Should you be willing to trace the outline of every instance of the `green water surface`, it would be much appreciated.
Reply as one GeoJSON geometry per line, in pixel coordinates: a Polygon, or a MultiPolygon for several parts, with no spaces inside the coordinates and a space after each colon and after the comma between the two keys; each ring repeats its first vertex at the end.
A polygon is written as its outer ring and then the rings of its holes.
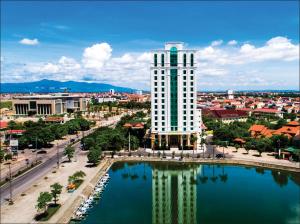
{"type": "Polygon", "coordinates": [[[85,224],[99,223],[112,224],[161,224],[165,223],[176,224],[186,223],[191,224],[195,223],[206,224],[300,224],[300,176],[297,174],[260,168],[252,168],[239,166],[217,165],[172,164],[160,163],[120,163],[113,164],[109,172],[111,178],[100,200],[90,211],[86,219],[80,223],[85,224]]]}

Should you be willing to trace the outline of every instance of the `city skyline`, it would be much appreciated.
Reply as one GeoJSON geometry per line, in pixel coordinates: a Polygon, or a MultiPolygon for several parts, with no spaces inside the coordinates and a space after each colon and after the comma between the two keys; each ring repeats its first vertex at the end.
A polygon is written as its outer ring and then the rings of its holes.
{"type": "Polygon", "coordinates": [[[299,13],[297,9],[299,2],[231,2],[175,2],[171,4],[164,2],[122,2],[92,2],[88,4],[80,2],[17,2],[1,2],[3,13],[1,13],[1,52],[2,82],[12,82],[37,81],[45,78],[62,81],[80,81],[99,82],[139,89],[150,90],[150,69],[148,65],[151,60],[151,49],[161,48],[165,42],[174,41],[181,41],[187,43],[189,48],[198,50],[195,56],[198,68],[196,72],[198,79],[197,90],[224,90],[228,89],[241,90],[290,89],[299,91],[299,13]],[[159,22],[163,17],[165,20],[163,25],[159,22]]]}

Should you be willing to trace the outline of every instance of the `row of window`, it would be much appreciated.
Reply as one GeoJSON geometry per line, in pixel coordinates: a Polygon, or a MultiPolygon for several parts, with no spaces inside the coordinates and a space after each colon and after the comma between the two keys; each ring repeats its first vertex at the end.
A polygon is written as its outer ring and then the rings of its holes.
{"type": "MultiPolygon", "coordinates": [[[[158,74],[158,70],[154,70],[154,74],[158,74]]],[[[161,70],[161,74],[165,74],[165,70],[161,70]]],[[[187,70],[183,70],[183,74],[187,74],[187,70]]],[[[194,74],[193,70],[190,70],[190,74],[194,74]]]]}
{"type": "MultiPolygon", "coordinates": [[[[184,104],[183,105],[183,109],[184,109],[188,108],[186,106],[188,105],[184,104]]],[[[194,109],[194,105],[192,105],[194,104],[190,105],[190,109],[194,109]]],[[[158,105],[154,105],[154,109],[158,109],[158,105]]],[[[165,109],[165,105],[161,105],[161,109],[165,109]]],[[[157,100],[155,100],[155,103],[157,103],[157,100]]],[[[177,110],[177,108],[174,109],[177,110]]],[[[192,100],[191,101],[192,103],[192,100]]]]}
{"type": "MultiPolygon", "coordinates": [[[[183,76],[183,80],[187,80],[187,76],[183,76]]],[[[194,76],[190,76],[190,80],[194,80],[194,76]]],[[[154,76],[154,80],[157,80],[158,78],[158,76],[154,76]]],[[[165,80],[165,77],[163,76],[161,76],[161,80],[165,80]]],[[[174,78],[177,80],[177,77],[173,77],[174,78]]],[[[171,78],[172,80],[172,76],[171,78]]]]}
{"type": "MultiPolygon", "coordinates": [[[[154,124],[157,128],[158,125],[158,122],[156,121],[155,120],[154,124]]],[[[190,123],[190,126],[194,126],[194,122],[192,120],[190,123]]],[[[187,122],[183,122],[183,126],[186,126],[187,124],[187,122]]],[[[161,126],[165,126],[165,121],[164,123],[163,121],[161,126]]]]}
{"type": "MultiPolygon", "coordinates": [[[[177,131],[177,127],[171,127],[171,131],[177,131]]],[[[166,128],[164,127],[161,128],[162,131],[166,131],[166,128]]],[[[187,131],[188,130],[185,126],[183,129],[183,131],[187,131]]],[[[189,130],[192,131],[195,129],[192,127],[190,127],[189,130]]],[[[157,131],[158,131],[158,128],[155,127],[154,130],[157,131]]]]}
{"type": "MultiPolygon", "coordinates": [[[[175,52],[171,52],[170,55],[170,62],[171,66],[177,66],[177,59],[178,61],[177,55],[177,51],[175,52]]],[[[183,66],[186,67],[187,65],[187,54],[183,54],[183,66]]],[[[163,54],[161,54],[161,66],[164,67],[165,63],[165,55],[163,54]]],[[[154,54],[154,66],[157,67],[158,61],[158,55],[156,54],[154,54]]],[[[194,66],[194,54],[190,54],[190,65],[193,66],[194,66]]]]}
{"type": "MultiPolygon", "coordinates": [[[[164,92],[165,90],[165,88],[163,87],[161,88],[161,92],[164,92]]],[[[187,90],[187,89],[185,86],[183,89],[183,92],[186,92],[187,90]]],[[[193,92],[194,90],[193,86],[192,88],[191,86],[190,91],[193,92]]],[[[159,90],[157,89],[159,88],[155,87],[154,90],[156,92],[159,90]]],[[[154,86],[156,86],[157,86],[157,81],[156,83],[155,81],[154,86]]],[[[165,85],[161,85],[163,86],[165,85]]]]}

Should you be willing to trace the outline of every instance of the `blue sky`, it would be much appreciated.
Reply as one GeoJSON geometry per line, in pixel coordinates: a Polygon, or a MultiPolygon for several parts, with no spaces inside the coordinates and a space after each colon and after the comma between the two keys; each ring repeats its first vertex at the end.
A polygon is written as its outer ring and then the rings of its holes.
{"type": "Polygon", "coordinates": [[[299,47],[299,3],[295,1],[285,2],[271,1],[261,2],[257,1],[249,2],[226,1],[216,2],[193,1],[189,2],[108,2],[100,1],[82,2],[43,2],[39,1],[29,2],[7,2],[1,2],[1,47],[2,81],[7,82],[31,81],[43,78],[62,80],[89,80],[145,89],[149,89],[149,73],[147,66],[150,59],[149,50],[163,47],[164,42],[176,40],[186,42],[188,47],[199,49],[198,89],[208,90],[227,89],[297,89],[299,81],[299,55],[296,51],[299,47]],[[247,77],[254,78],[251,82],[247,77]]]}

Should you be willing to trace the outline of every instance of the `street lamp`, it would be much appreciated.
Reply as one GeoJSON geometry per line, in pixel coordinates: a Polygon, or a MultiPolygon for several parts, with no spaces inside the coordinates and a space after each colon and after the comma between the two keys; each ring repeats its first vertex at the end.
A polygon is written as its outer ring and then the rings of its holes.
{"type": "Polygon", "coordinates": [[[8,163],[9,169],[9,183],[10,195],[9,204],[12,205],[13,204],[12,193],[12,178],[11,167],[11,163],[10,162],[8,163]]]}

